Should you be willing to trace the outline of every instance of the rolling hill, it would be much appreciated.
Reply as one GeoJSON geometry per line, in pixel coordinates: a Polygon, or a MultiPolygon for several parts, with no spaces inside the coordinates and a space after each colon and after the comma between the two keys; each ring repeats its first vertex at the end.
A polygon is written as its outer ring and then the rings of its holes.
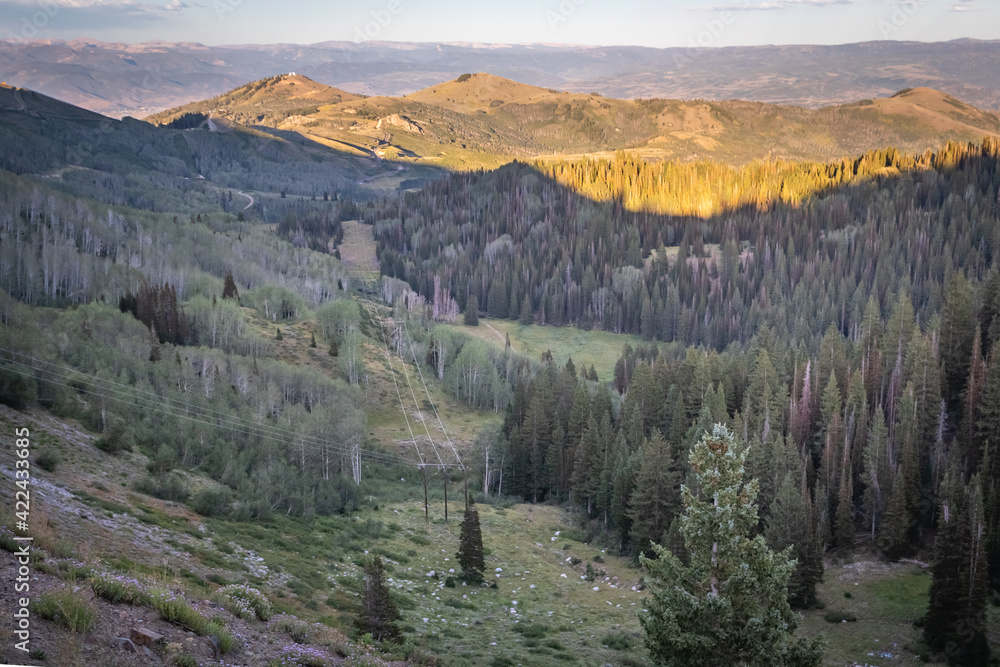
{"type": "Polygon", "coordinates": [[[656,99],[623,100],[538,87],[486,73],[467,74],[402,97],[362,97],[350,95],[301,76],[286,75],[248,84],[211,100],[190,104],[149,117],[152,122],[171,124],[190,113],[294,133],[348,154],[389,158],[403,164],[427,164],[454,169],[491,168],[514,159],[553,159],[626,150],[650,159],[710,159],[738,165],[756,159],[830,160],[888,146],[914,152],[937,147],[949,140],[972,141],[1000,133],[1000,115],[980,110],[947,94],[927,88],[907,89],[891,97],[817,109],[734,100],[717,102],[656,99]]]}
{"type": "MultiPolygon", "coordinates": [[[[279,220],[288,209],[327,193],[338,192],[365,198],[381,176],[400,174],[397,168],[369,154],[340,152],[300,134],[262,126],[250,127],[220,119],[195,130],[165,127],[130,118],[117,121],[29,90],[6,85],[0,88],[0,168],[19,174],[31,174],[54,187],[111,204],[197,214],[224,203],[223,210],[236,214],[248,200],[232,196],[244,190],[254,191],[255,213],[272,222],[279,220]]],[[[309,100],[315,104],[336,99],[338,94],[318,85],[310,90],[302,84],[302,95],[288,93],[295,82],[289,80],[268,97],[268,114],[283,115],[285,110],[309,100]]],[[[244,118],[260,96],[245,89],[236,117],[244,118]]],[[[420,166],[406,174],[411,177],[431,177],[436,171],[420,166]]]]}

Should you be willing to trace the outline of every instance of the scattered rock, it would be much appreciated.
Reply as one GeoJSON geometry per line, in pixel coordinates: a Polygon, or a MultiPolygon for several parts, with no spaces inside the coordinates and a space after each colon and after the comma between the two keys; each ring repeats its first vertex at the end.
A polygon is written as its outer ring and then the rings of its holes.
{"type": "Polygon", "coordinates": [[[112,640],[112,647],[118,650],[123,650],[132,653],[137,653],[137,648],[133,641],[127,638],[117,637],[112,640]]]}
{"type": "Polygon", "coordinates": [[[130,635],[132,641],[137,645],[143,646],[145,647],[152,646],[165,641],[165,637],[153,631],[142,628],[132,628],[130,635]]]}
{"type": "Polygon", "coordinates": [[[214,659],[218,660],[221,655],[221,651],[219,645],[218,639],[214,636],[210,636],[206,638],[213,651],[214,659]]]}

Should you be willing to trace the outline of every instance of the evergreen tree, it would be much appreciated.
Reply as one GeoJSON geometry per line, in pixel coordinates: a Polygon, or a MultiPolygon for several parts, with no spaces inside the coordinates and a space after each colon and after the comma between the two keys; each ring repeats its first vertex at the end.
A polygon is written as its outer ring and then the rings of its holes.
{"type": "Polygon", "coordinates": [[[233,277],[231,271],[227,271],[224,281],[224,285],[222,295],[222,299],[238,299],[239,297],[238,291],[233,277]]]}
{"type": "Polygon", "coordinates": [[[985,629],[985,612],[987,599],[988,577],[985,548],[985,529],[979,479],[975,476],[964,489],[957,466],[952,466],[942,483],[938,532],[935,538],[934,557],[929,603],[924,626],[924,638],[933,651],[944,653],[949,664],[976,666],[989,664],[989,651],[985,629]]]}
{"type": "Polygon", "coordinates": [[[822,640],[807,642],[791,637],[799,622],[788,603],[788,582],[795,564],[786,551],[778,554],[769,549],[763,536],[748,537],[758,524],[755,481],[743,481],[747,449],[738,445],[727,427],[718,425],[691,449],[690,465],[696,477],[696,490],[685,486],[682,490],[685,511],[680,524],[690,564],[685,565],[666,548],[655,544],[656,560],[640,557],[652,597],[640,619],[646,634],[645,642],[657,664],[673,667],[687,667],[691,665],[802,666],[818,665],[822,655],[822,640]]]}
{"type": "Polygon", "coordinates": [[[850,549],[854,546],[855,530],[852,475],[848,467],[844,467],[841,472],[841,481],[839,490],[836,517],[834,528],[834,542],[837,547],[843,549],[850,549]]]}
{"type": "Polygon", "coordinates": [[[482,535],[478,512],[473,501],[470,496],[460,528],[460,542],[457,557],[463,572],[463,578],[470,583],[478,584],[482,582],[485,565],[482,535]]]}
{"type": "Polygon", "coordinates": [[[887,434],[882,406],[878,406],[873,413],[863,457],[864,474],[863,478],[865,487],[864,496],[865,526],[874,541],[882,519],[889,481],[886,444],[887,434]]]}
{"type": "Polygon", "coordinates": [[[466,306],[463,318],[463,324],[472,327],[478,326],[479,318],[478,298],[474,295],[469,295],[466,301],[466,306]]]}
{"type": "Polygon", "coordinates": [[[533,323],[534,319],[531,303],[530,295],[524,295],[522,307],[519,317],[518,323],[522,325],[530,325],[533,323]]]}
{"type": "Polygon", "coordinates": [[[279,341],[283,340],[283,335],[281,330],[280,327],[276,327],[276,333],[275,340],[279,341]]]}
{"type": "Polygon", "coordinates": [[[318,346],[317,345],[314,332],[311,335],[310,344],[310,348],[315,348],[318,346]]]}
{"type": "Polygon", "coordinates": [[[883,555],[891,561],[895,561],[910,554],[910,547],[908,537],[908,532],[910,527],[906,499],[906,482],[902,473],[898,472],[893,479],[889,499],[882,523],[879,530],[877,544],[883,555]]]}
{"type": "Polygon", "coordinates": [[[770,511],[764,535],[769,547],[778,552],[790,549],[796,563],[788,583],[788,600],[793,608],[810,608],[817,603],[816,586],[822,581],[824,568],[822,557],[822,547],[817,539],[811,502],[808,488],[799,489],[792,474],[788,473],[784,476],[770,511]]]}
{"type": "Polygon", "coordinates": [[[389,596],[389,592],[384,582],[384,571],[381,559],[376,556],[365,567],[366,580],[362,600],[362,610],[360,616],[356,619],[355,624],[361,634],[369,633],[377,641],[397,641],[401,634],[394,622],[400,619],[399,611],[389,596]]]}
{"type": "Polygon", "coordinates": [[[664,541],[669,527],[680,509],[680,476],[674,464],[670,446],[657,429],[652,437],[643,444],[641,462],[635,481],[629,504],[628,516],[632,521],[631,535],[636,547],[641,551],[649,553],[651,543],[664,541]]]}

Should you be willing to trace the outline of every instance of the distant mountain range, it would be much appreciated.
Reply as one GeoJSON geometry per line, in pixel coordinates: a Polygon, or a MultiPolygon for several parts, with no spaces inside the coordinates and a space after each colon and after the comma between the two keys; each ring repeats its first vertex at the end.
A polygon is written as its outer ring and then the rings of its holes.
{"type": "Polygon", "coordinates": [[[294,72],[353,94],[391,96],[406,95],[469,72],[485,72],[536,86],[622,99],[653,98],[722,100],[737,99],[816,108],[889,95],[905,87],[931,87],[984,109],[1000,110],[1000,41],[960,40],[940,43],[874,42],[833,46],[776,46],[660,49],[628,46],[488,45],[431,43],[331,42],[308,45],[277,44],[267,45],[212,46],[190,43],[149,43],[132,45],[77,40],[20,42],[0,41],[0,79],[106,115],[143,115],[218,95],[248,81],[294,72]]]}

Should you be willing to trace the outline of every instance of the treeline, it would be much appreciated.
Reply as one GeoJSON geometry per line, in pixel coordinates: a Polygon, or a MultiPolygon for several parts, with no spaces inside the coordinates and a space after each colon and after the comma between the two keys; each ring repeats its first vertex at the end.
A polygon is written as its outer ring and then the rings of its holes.
{"type": "MultiPolygon", "coordinates": [[[[496,467],[493,490],[515,494],[529,501],[573,501],[616,536],[623,552],[645,550],[652,541],[680,549],[676,521],[680,506],[680,485],[691,480],[686,461],[689,448],[715,423],[725,423],[749,447],[748,474],[760,484],[761,530],[778,550],[790,545],[799,562],[792,588],[793,601],[809,605],[822,572],[822,552],[833,549],[848,552],[863,545],[894,561],[930,547],[936,533],[947,541],[934,550],[942,582],[935,609],[952,608],[952,623],[981,623],[988,585],[1000,589],[1000,274],[995,266],[977,289],[959,273],[946,286],[944,313],[921,321],[905,291],[883,306],[874,295],[868,299],[859,328],[848,337],[831,325],[814,352],[765,328],[745,347],[733,345],[723,351],[651,343],[623,349],[610,390],[583,383],[571,362],[562,370],[549,363],[541,373],[516,388],[499,437],[488,456],[496,467]]],[[[929,638],[937,651],[961,629],[936,628],[929,638]]]]}
{"type": "Polygon", "coordinates": [[[0,399],[16,408],[37,403],[61,418],[74,418],[99,436],[95,444],[110,453],[136,449],[149,456],[148,475],[136,483],[142,491],[182,502],[192,491],[181,471],[199,471],[224,485],[191,499],[199,512],[228,514],[237,518],[260,519],[272,512],[301,516],[348,511],[357,506],[358,492],[355,476],[365,441],[366,420],[360,391],[313,368],[292,366],[276,360],[253,358],[205,348],[159,343],[143,323],[113,307],[93,303],[68,310],[40,309],[9,303],[9,297],[1,295],[6,305],[4,323],[0,328],[0,399]]]}
{"type": "Polygon", "coordinates": [[[69,197],[9,174],[0,174],[0,259],[5,270],[0,271],[0,289],[26,304],[61,306],[99,301],[116,304],[127,294],[138,295],[145,285],[169,285],[177,300],[184,301],[200,295],[210,299],[223,294],[223,279],[230,271],[240,294],[271,318],[270,304],[278,303],[278,318],[293,316],[342,294],[347,272],[333,257],[293,246],[256,225],[193,216],[189,218],[105,206],[80,198],[69,197]]]}
{"type": "Polygon", "coordinates": [[[383,274],[407,281],[415,291],[431,301],[437,280],[463,310],[471,295],[485,316],[640,334],[643,338],[723,349],[732,342],[746,343],[765,324],[784,340],[800,341],[813,349],[830,324],[852,337],[860,329],[868,296],[875,294],[881,304],[904,288],[923,318],[942,310],[945,286],[957,271],[976,282],[986,274],[1000,245],[1000,223],[997,216],[999,143],[990,139],[981,145],[951,144],[934,155],[907,156],[890,149],[870,153],[856,160],[825,164],[758,163],[739,169],[707,164],[649,164],[628,158],[549,166],[551,177],[528,165],[512,164],[490,173],[457,174],[398,199],[369,205],[362,214],[374,227],[383,274]],[[629,205],[714,213],[706,218],[630,210],[629,205]],[[598,203],[573,191],[573,187],[611,200],[598,203]]]}

